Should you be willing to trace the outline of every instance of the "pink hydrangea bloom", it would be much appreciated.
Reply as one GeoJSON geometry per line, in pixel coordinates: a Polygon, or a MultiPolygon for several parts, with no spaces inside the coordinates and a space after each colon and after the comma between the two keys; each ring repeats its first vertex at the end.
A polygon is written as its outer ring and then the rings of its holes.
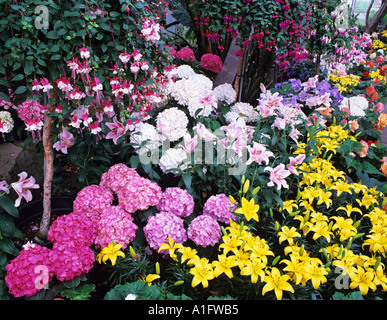
{"type": "Polygon", "coordinates": [[[70,280],[77,276],[79,276],[90,271],[92,269],[95,258],[94,252],[90,248],[86,246],[78,246],[71,243],[55,243],[52,250],[50,251],[49,258],[51,262],[51,267],[53,272],[56,276],[58,280],[63,281],[70,280]]]}
{"type": "Polygon", "coordinates": [[[73,204],[73,211],[83,213],[90,219],[95,223],[97,223],[99,216],[104,208],[110,207],[113,201],[113,196],[112,192],[108,189],[102,186],[98,185],[91,185],[86,187],[79,191],[73,204]]]}
{"type": "Polygon", "coordinates": [[[189,239],[190,239],[197,245],[205,247],[209,246],[213,246],[218,243],[222,235],[221,229],[218,223],[215,219],[208,215],[202,215],[195,218],[191,223],[188,228],[187,234],[189,239]]]}
{"type": "MultiPolygon", "coordinates": [[[[179,217],[170,213],[165,212],[161,212],[156,214],[155,216],[150,216],[146,225],[143,230],[144,230],[145,237],[148,243],[151,248],[157,251],[163,243],[168,243],[168,237],[172,239],[177,243],[183,243],[187,240],[187,236],[186,231],[184,228],[184,221],[179,217]]],[[[166,250],[159,251],[164,254],[168,253],[166,250]]]]}
{"type": "Polygon", "coordinates": [[[176,52],[176,57],[182,60],[186,59],[190,61],[192,61],[196,60],[194,52],[191,48],[187,47],[185,47],[176,52]]]}
{"type": "Polygon", "coordinates": [[[117,195],[119,203],[128,213],[132,213],[138,210],[145,210],[152,206],[156,206],[159,202],[162,195],[162,190],[156,183],[152,182],[148,179],[142,177],[137,173],[135,169],[130,168],[123,164],[118,164],[111,167],[108,172],[104,173],[101,178],[100,185],[109,188],[117,195]]]}
{"type": "Polygon", "coordinates": [[[235,209],[235,204],[232,204],[228,196],[224,194],[217,194],[219,195],[214,195],[209,198],[206,202],[203,209],[203,214],[210,216],[216,220],[220,222],[228,224],[230,223],[230,219],[235,220],[236,218],[233,212],[235,209]]]}
{"type": "Polygon", "coordinates": [[[17,257],[12,260],[6,267],[7,274],[5,277],[5,281],[9,289],[9,292],[16,297],[31,296],[43,289],[43,285],[49,282],[53,278],[53,273],[50,260],[48,258],[51,249],[34,244],[26,244],[17,257]]]}
{"type": "Polygon", "coordinates": [[[113,240],[115,244],[121,244],[125,248],[135,237],[135,233],[138,228],[136,224],[133,223],[133,218],[123,209],[119,206],[111,206],[104,209],[100,215],[100,219],[97,226],[97,234],[95,239],[95,243],[96,247],[107,247],[113,240]]]}
{"type": "Polygon", "coordinates": [[[168,188],[164,191],[159,203],[158,202],[157,209],[161,212],[168,212],[180,217],[186,217],[190,215],[193,211],[194,207],[194,203],[193,198],[186,190],[176,187],[174,188],[168,188]]]}
{"type": "Polygon", "coordinates": [[[223,65],[221,60],[219,56],[213,54],[207,53],[208,54],[204,54],[201,58],[200,64],[203,69],[208,70],[215,73],[220,73],[223,69],[223,65]]]}
{"type": "Polygon", "coordinates": [[[85,214],[78,212],[73,212],[66,215],[60,216],[53,222],[49,229],[47,239],[53,243],[72,243],[77,246],[89,246],[93,244],[96,234],[96,230],[91,220],[86,217],[85,214]]]}

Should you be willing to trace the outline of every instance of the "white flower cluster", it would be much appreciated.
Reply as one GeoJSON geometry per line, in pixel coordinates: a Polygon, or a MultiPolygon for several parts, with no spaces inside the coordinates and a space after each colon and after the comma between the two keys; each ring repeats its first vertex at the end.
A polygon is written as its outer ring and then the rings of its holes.
{"type": "Polygon", "coordinates": [[[183,137],[187,132],[188,118],[184,112],[180,110],[176,107],[172,107],[163,111],[158,115],[156,120],[157,124],[157,128],[159,132],[164,134],[171,142],[176,141],[183,137]]]}
{"type": "Polygon", "coordinates": [[[0,111],[0,132],[3,133],[10,133],[12,130],[14,126],[14,122],[11,116],[11,113],[7,111],[0,111]]]}
{"type": "Polygon", "coordinates": [[[192,67],[191,67],[188,65],[182,65],[178,67],[177,68],[177,74],[178,78],[182,79],[184,78],[186,79],[195,74],[195,72],[192,67]]]}
{"type": "Polygon", "coordinates": [[[248,103],[241,102],[237,102],[239,103],[235,103],[230,109],[230,113],[229,111],[225,116],[226,121],[229,123],[233,123],[244,122],[244,123],[251,122],[257,122],[259,118],[259,113],[255,110],[253,106],[248,103]]]}
{"type": "Polygon", "coordinates": [[[211,80],[205,76],[200,74],[195,73],[187,78],[183,78],[179,80],[178,79],[175,83],[171,83],[169,88],[171,96],[180,104],[184,106],[188,106],[190,99],[197,97],[203,97],[212,90],[213,84],[211,80]]]}
{"type": "Polygon", "coordinates": [[[218,86],[214,88],[213,93],[219,102],[224,102],[227,104],[231,104],[235,102],[236,100],[236,92],[232,86],[232,85],[227,83],[218,86]]]}
{"type": "Polygon", "coordinates": [[[139,145],[136,147],[142,146],[136,151],[140,156],[154,149],[157,149],[161,144],[156,128],[152,124],[144,123],[140,122],[142,123],[137,124],[134,131],[131,135],[130,142],[139,145]]]}
{"type": "Polygon", "coordinates": [[[160,169],[164,172],[167,170],[172,169],[179,168],[183,170],[188,166],[184,163],[187,158],[188,158],[186,153],[185,153],[183,149],[179,148],[169,148],[171,149],[166,150],[160,159],[159,163],[160,169]]]}
{"type": "Polygon", "coordinates": [[[340,108],[345,107],[349,107],[351,115],[352,116],[361,116],[359,117],[365,116],[365,111],[369,106],[368,100],[364,97],[358,96],[354,96],[349,98],[344,98],[340,107],[340,108]]]}

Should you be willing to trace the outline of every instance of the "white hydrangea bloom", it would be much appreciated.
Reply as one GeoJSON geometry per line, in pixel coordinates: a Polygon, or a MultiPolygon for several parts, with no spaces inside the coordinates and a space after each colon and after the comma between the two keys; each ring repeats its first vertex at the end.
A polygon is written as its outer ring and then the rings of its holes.
{"type": "Polygon", "coordinates": [[[235,102],[236,100],[236,92],[232,86],[232,85],[228,83],[217,86],[213,91],[214,95],[217,97],[218,101],[228,103],[226,104],[231,104],[235,102]]]}
{"type": "Polygon", "coordinates": [[[160,159],[159,163],[160,169],[164,172],[169,169],[172,169],[179,168],[183,170],[185,169],[187,165],[182,163],[188,159],[186,154],[183,149],[179,148],[178,149],[172,148],[165,151],[165,152],[160,159]]]}
{"type": "Polygon", "coordinates": [[[191,67],[188,65],[182,65],[178,67],[177,68],[177,75],[180,79],[184,78],[188,78],[193,75],[195,74],[195,72],[192,67],[191,67]]]}
{"type": "Polygon", "coordinates": [[[212,90],[213,83],[210,79],[203,75],[198,74],[194,74],[188,78],[184,78],[177,81],[173,84],[171,84],[169,90],[172,97],[180,104],[186,106],[188,105],[190,99],[199,96],[203,96],[212,90]]]}
{"type": "Polygon", "coordinates": [[[130,142],[135,144],[140,145],[145,141],[148,140],[141,148],[136,151],[140,156],[154,149],[157,149],[161,144],[156,128],[152,125],[147,123],[140,123],[136,125],[134,132],[131,135],[130,142]]]}
{"type": "Polygon", "coordinates": [[[12,118],[11,113],[7,111],[0,111],[0,132],[3,133],[10,133],[12,130],[14,126],[14,122],[12,118]]]}
{"type": "Polygon", "coordinates": [[[180,110],[176,107],[172,107],[163,111],[158,115],[156,120],[157,124],[157,129],[162,133],[166,135],[171,142],[176,141],[183,137],[187,132],[188,118],[184,112],[180,110]]]}

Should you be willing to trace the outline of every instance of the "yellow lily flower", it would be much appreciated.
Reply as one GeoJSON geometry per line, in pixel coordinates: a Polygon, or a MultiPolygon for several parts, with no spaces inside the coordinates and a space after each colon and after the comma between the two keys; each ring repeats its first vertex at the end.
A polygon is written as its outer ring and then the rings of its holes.
{"type": "Polygon", "coordinates": [[[177,256],[176,255],[174,252],[176,252],[174,251],[183,247],[182,244],[178,243],[175,244],[173,239],[169,237],[168,238],[168,244],[166,243],[161,244],[158,251],[159,252],[163,250],[169,250],[169,255],[170,255],[172,259],[176,259],[177,256]]]}
{"type": "Polygon", "coordinates": [[[246,198],[242,197],[242,207],[236,210],[235,213],[243,214],[247,220],[248,221],[250,221],[252,219],[256,220],[258,223],[259,219],[257,213],[260,207],[257,203],[256,205],[255,202],[254,198],[251,198],[251,200],[249,202],[246,198]]]}
{"type": "Polygon", "coordinates": [[[273,267],[271,273],[269,270],[263,281],[267,283],[266,284],[263,288],[262,293],[262,295],[266,295],[264,294],[269,291],[274,290],[276,296],[278,300],[282,300],[282,297],[283,291],[289,291],[293,293],[294,293],[294,289],[287,281],[291,278],[287,275],[281,275],[280,271],[277,268],[273,267]]]}
{"type": "Polygon", "coordinates": [[[107,260],[110,260],[113,266],[115,265],[117,257],[120,256],[124,258],[125,254],[121,251],[119,250],[123,247],[122,246],[121,244],[114,244],[114,242],[113,242],[108,245],[109,246],[103,248],[96,258],[99,263],[101,263],[101,261],[105,264],[107,260]]]}

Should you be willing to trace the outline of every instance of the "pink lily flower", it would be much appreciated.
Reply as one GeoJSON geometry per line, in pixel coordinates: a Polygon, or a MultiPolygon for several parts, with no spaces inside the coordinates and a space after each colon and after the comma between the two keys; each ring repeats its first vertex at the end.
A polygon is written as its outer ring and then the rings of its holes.
{"type": "Polygon", "coordinates": [[[198,137],[196,134],[192,139],[191,136],[188,134],[187,133],[184,137],[184,143],[183,150],[188,154],[192,153],[197,145],[198,143],[198,137]]]}
{"type": "Polygon", "coordinates": [[[0,181],[0,191],[2,191],[6,193],[7,194],[9,193],[9,189],[8,189],[9,187],[7,183],[5,182],[7,181],[0,181]]]}
{"type": "Polygon", "coordinates": [[[65,128],[63,128],[62,133],[59,134],[59,136],[60,140],[56,142],[53,146],[57,151],[61,150],[64,154],[67,154],[68,153],[67,148],[71,147],[74,143],[74,136],[65,128]]]}
{"type": "Polygon", "coordinates": [[[280,190],[282,187],[288,189],[289,187],[285,179],[287,177],[291,174],[291,172],[285,169],[285,164],[281,164],[274,168],[269,167],[265,167],[264,171],[269,171],[270,173],[270,182],[266,185],[270,187],[271,187],[275,184],[277,185],[277,189],[280,190]]]}
{"type": "Polygon", "coordinates": [[[250,165],[253,162],[257,162],[259,165],[263,162],[265,162],[267,166],[269,162],[269,157],[273,157],[274,155],[271,151],[267,151],[265,146],[262,144],[255,142],[254,141],[253,147],[248,147],[248,150],[250,154],[250,158],[249,159],[246,163],[246,165],[250,165]]]}
{"type": "Polygon", "coordinates": [[[299,175],[299,174],[295,167],[293,166],[302,164],[306,156],[305,154],[301,154],[294,158],[295,157],[289,157],[290,162],[287,166],[287,168],[292,174],[299,175]]]}
{"type": "Polygon", "coordinates": [[[18,197],[15,202],[15,207],[19,207],[22,198],[23,198],[28,202],[32,200],[32,194],[30,190],[31,189],[38,189],[39,185],[35,183],[35,180],[32,175],[31,177],[27,179],[27,173],[23,171],[19,175],[18,173],[19,179],[19,181],[12,183],[11,186],[16,192],[18,195],[18,197]]]}
{"type": "Polygon", "coordinates": [[[206,128],[202,123],[198,123],[193,129],[196,129],[196,131],[200,138],[204,140],[205,141],[212,141],[218,138],[206,128]]]}
{"type": "Polygon", "coordinates": [[[127,129],[122,123],[117,120],[116,116],[115,116],[112,123],[106,123],[106,124],[109,128],[111,131],[106,135],[106,139],[113,139],[114,144],[117,144],[117,140],[122,136],[124,135],[127,129]]]}

